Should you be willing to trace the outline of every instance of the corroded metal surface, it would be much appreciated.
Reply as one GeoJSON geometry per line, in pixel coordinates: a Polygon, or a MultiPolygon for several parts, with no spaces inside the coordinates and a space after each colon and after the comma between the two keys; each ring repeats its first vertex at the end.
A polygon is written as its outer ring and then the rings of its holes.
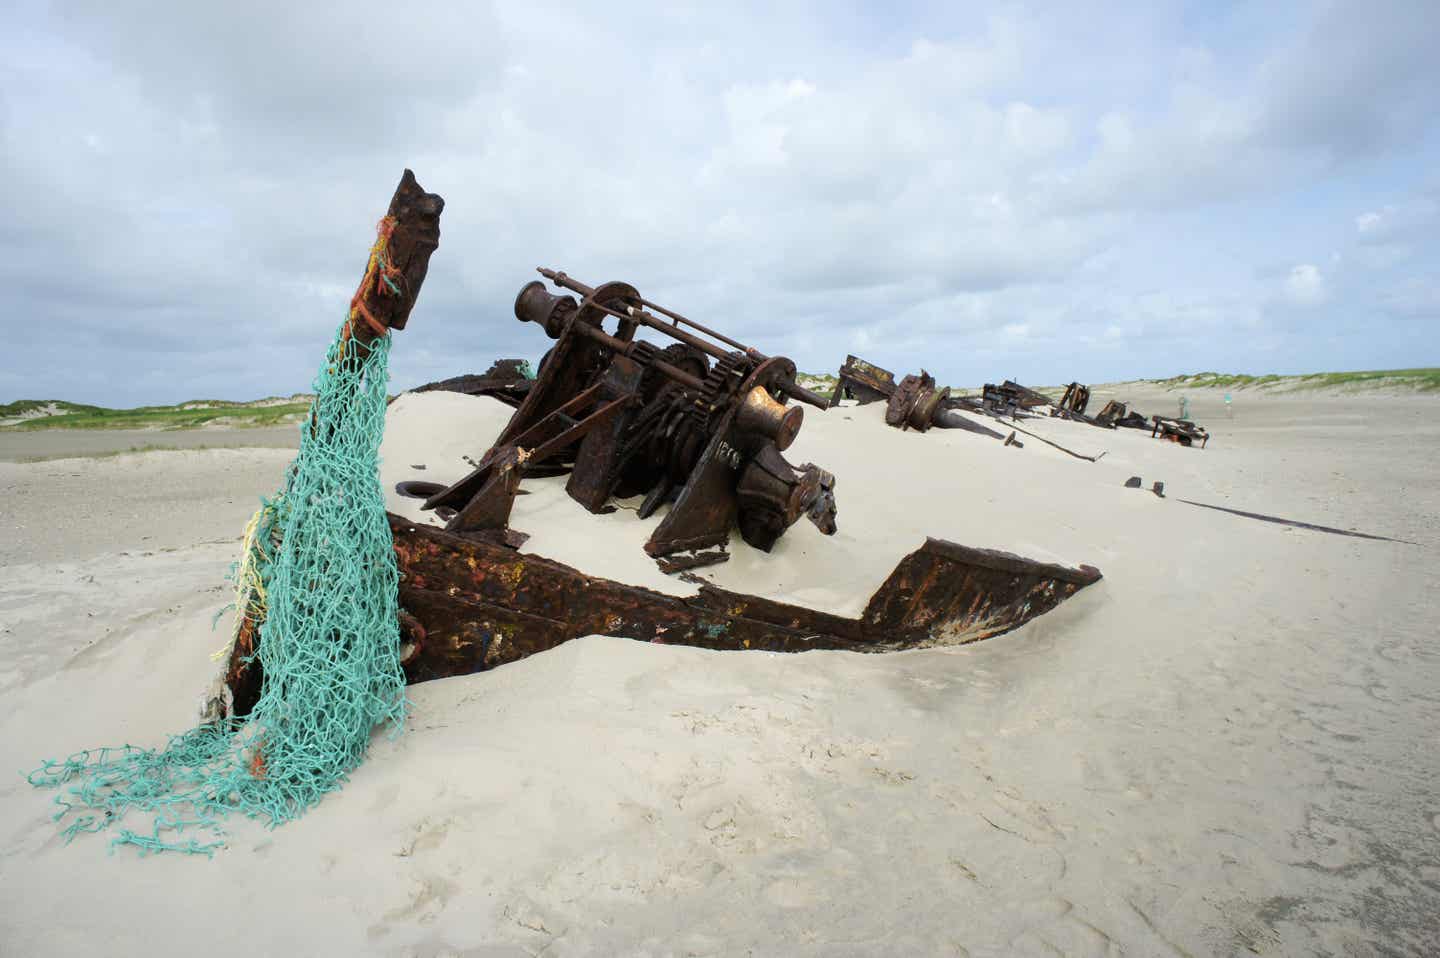
{"type": "Polygon", "coordinates": [[[422,385],[408,391],[414,393],[434,391],[456,392],[467,395],[486,396],[497,399],[509,405],[518,407],[535,381],[527,361],[518,359],[502,359],[496,361],[484,373],[461,375],[422,385]]]}
{"type": "MultiPolygon", "coordinates": [[[[439,195],[424,192],[410,170],[406,169],[388,207],[386,220],[393,220],[394,226],[388,237],[386,248],[391,277],[399,295],[387,290],[383,294],[378,285],[364,286],[356,293],[359,304],[368,315],[388,329],[403,330],[428,272],[429,259],[439,244],[439,220],[445,202],[439,195]]],[[[355,325],[355,336],[363,341],[376,335],[365,323],[355,325]]]]}
{"type": "Polygon", "coordinates": [[[889,398],[885,416],[887,424],[902,429],[928,430],[934,422],[936,414],[950,397],[950,389],[938,388],[933,378],[923,368],[920,375],[906,375],[889,398]]]}
{"type": "Polygon", "coordinates": [[[1208,431],[1189,420],[1172,418],[1153,415],[1151,418],[1153,423],[1152,436],[1175,442],[1189,447],[1198,439],[1203,449],[1208,442],[1208,431]]]}
{"type": "Polygon", "coordinates": [[[721,589],[706,583],[691,597],[672,596],[594,576],[540,556],[521,554],[496,544],[453,535],[390,516],[402,575],[400,605],[424,627],[424,643],[410,653],[406,666],[411,681],[470,673],[522,658],[583,635],[602,634],[660,643],[735,650],[754,649],[781,652],[826,649],[878,652],[975,641],[1008,631],[1043,613],[1101,577],[1098,570],[1040,563],[1017,556],[931,539],[899,562],[856,619],[721,589]]]}
{"type": "Polygon", "coordinates": [[[986,410],[994,413],[1009,414],[1013,415],[1017,412],[1051,404],[1051,400],[1046,396],[1010,380],[998,385],[986,383],[982,391],[982,401],[986,410]]]}
{"type": "Polygon", "coordinates": [[[897,388],[893,373],[852,355],[848,355],[838,374],[837,383],[830,399],[830,405],[836,405],[843,398],[855,399],[861,405],[888,399],[897,388]]]}
{"type": "MultiPolygon", "coordinates": [[[[1102,576],[1093,567],[1070,568],[931,538],[901,559],[858,617],[848,617],[701,584],[695,595],[681,598],[587,574],[561,563],[471,536],[461,536],[389,515],[400,572],[402,663],[411,683],[483,671],[554,647],[570,639],[595,634],[720,650],[790,652],[823,649],[881,652],[973,642],[1006,632],[1046,612],[1102,576]]],[[[238,646],[225,675],[238,715],[255,701],[244,690],[259,688],[258,666],[238,646]]]]}
{"type": "Polygon", "coordinates": [[[483,498],[515,496],[516,484],[496,481],[497,466],[521,453],[527,475],[539,469],[569,471],[568,495],[590,512],[605,511],[611,498],[643,495],[639,518],[647,518],[666,503],[672,504],[644,547],[653,558],[726,544],[737,523],[744,540],[765,550],[802,514],[828,533],[834,530],[833,487],[814,480],[821,471],[794,470],[779,454],[792,443],[803,425],[803,409],[788,404],[791,399],[825,408],[828,401],[797,384],[795,364],[785,357],[766,355],[643,298],[634,286],[616,281],[591,288],[560,272],[543,268],[538,271],[558,287],[580,295],[552,294],[538,280],[525,285],[515,300],[516,319],[539,326],[557,343],[546,356],[529,393],[471,474],[427,499],[424,508],[453,510],[447,529],[458,533],[481,528],[466,517],[480,515],[492,530],[494,517],[508,517],[509,503],[485,503],[483,498]],[[642,327],[662,333],[676,341],[664,349],[635,335],[642,327]],[[743,496],[740,488],[748,475],[751,480],[743,496]]]}
{"type": "Polygon", "coordinates": [[[1063,415],[1070,414],[1080,418],[1085,413],[1090,397],[1090,391],[1088,386],[1072,381],[1066,388],[1059,403],[1055,406],[1056,412],[1063,415]]]}

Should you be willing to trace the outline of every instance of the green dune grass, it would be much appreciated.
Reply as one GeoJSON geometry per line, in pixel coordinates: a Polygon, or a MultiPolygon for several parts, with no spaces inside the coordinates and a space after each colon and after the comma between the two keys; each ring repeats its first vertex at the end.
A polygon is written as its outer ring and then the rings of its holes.
{"type": "Polygon", "coordinates": [[[1268,374],[1264,375],[1229,374],[1205,372],[1143,382],[1167,388],[1247,388],[1297,390],[1357,387],[1392,388],[1422,392],[1440,391],[1440,368],[1416,368],[1408,369],[1338,372],[1295,375],[1268,374]]]}
{"type": "Polygon", "coordinates": [[[21,400],[0,406],[0,420],[12,420],[51,407],[57,411],[0,427],[8,431],[29,431],[47,429],[182,429],[213,425],[236,427],[260,427],[280,425],[297,421],[309,410],[310,400],[308,396],[295,396],[280,404],[270,399],[246,403],[220,400],[195,400],[170,406],[145,406],[128,409],[116,409],[57,400],[21,400]]]}

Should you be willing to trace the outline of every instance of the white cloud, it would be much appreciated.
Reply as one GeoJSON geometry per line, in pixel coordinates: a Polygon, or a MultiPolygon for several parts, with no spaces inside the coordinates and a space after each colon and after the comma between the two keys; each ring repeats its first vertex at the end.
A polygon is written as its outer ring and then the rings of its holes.
{"type": "Polygon", "coordinates": [[[1302,264],[1292,267],[1284,281],[1284,296],[1293,305],[1307,307],[1317,306],[1326,302],[1329,298],[1326,282],[1321,270],[1313,264],[1302,264]]]}
{"type": "Polygon", "coordinates": [[[1419,237],[1428,233],[1440,232],[1440,201],[1430,195],[1417,195],[1400,203],[1388,204],[1376,210],[1363,213],[1355,218],[1356,231],[1361,242],[1374,245],[1388,244],[1419,237]]]}

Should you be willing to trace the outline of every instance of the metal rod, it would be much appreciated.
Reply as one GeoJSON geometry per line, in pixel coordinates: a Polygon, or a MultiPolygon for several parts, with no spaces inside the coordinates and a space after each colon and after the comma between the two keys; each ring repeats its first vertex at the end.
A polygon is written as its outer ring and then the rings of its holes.
{"type": "Polygon", "coordinates": [[[754,349],[728,337],[717,331],[708,328],[678,313],[645,299],[641,297],[641,304],[670,318],[677,323],[683,323],[728,345],[762,360],[768,358],[754,349]]]}
{"type": "MultiPolygon", "coordinates": [[[[608,348],[617,353],[628,357],[633,355],[637,344],[633,342],[626,342],[612,336],[600,329],[585,323],[573,323],[572,330],[608,348]]],[[[651,367],[672,379],[693,389],[702,389],[704,384],[702,380],[662,360],[656,359],[651,361],[651,367]]]]}
{"type": "MultiPolygon", "coordinates": [[[[590,300],[596,290],[575,280],[562,271],[539,267],[536,271],[560,287],[578,293],[596,308],[623,321],[633,321],[662,332],[717,359],[728,354],[717,346],[679,328],[677,323],[681,321],[742,351],[758,362],[771,358],[751,347],[746,346],[662,307],[655,307],[678,322],[667,323],[645,310],[632,307],[623,313],[590,300]]],[[[783,381],[774,385],[778,391],[792,398],[824,410],[830,408],[828,399],[793,382],[783,381]]],[[[655,305],[642,298],[639,302],[651,306],[655,305]]],[[[608,337],[617,344],[621,341],[608,337]]]]}
{"type": "Polygon", "coordinates": [[[603,305],[592,299],[595,289],[572,279],[562,271],[555,271],[544,268],[536,268],[538,272],[559,286],[581,294],[589,304],[603,312],[624,321],[634,322],[660,331],[717,359],[728,355],[725,350],[690,333],[674,324],[665,322],[642,309],[629,308],[625,313],[603,305]]]}

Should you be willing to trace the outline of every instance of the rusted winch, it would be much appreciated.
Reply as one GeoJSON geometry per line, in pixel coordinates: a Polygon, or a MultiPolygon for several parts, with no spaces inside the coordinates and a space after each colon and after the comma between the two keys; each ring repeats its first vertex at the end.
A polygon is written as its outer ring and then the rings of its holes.
{"type": "Polygon", "coordinates": [[[644,548],[654,557],[724,544],[735,524],[750,545],[768,551],[791,524],[806,515],[827,535],[835,531],[834,475],[809,463],[795,468],[781,454],[796,438],[803,422],[803,409],[787,404],[792,399],[826,409],[827,400],[797,385],[795,363],[784,357],[768,356],[643,298],[631,284],[614,282],[591,288],[558,271],[538,270],[558,287],[580,295],[551,294],[539,280],[527,284],[516,297],[515,317],[541,326],[556,343],[543,359],[526,398],[472,475],[426,499],[426,508],[454,510],[446,528],[451,532],[495,533],[504,539],[512,502],[522,475],[568,471],[567,493],[592,513],[604,511],[610,499],[644,495],[638,514],[645,519],[667,502],[672,505],[644,548]],[[644,326],[676,341],[663,347],[634,336],[644,326]],[[613,334],[602,324],[615,320],[613,334]]]}
{"type": "Polygon", "coordinates": [[[912,374],[904,377],[887,400],[886,423],[903,429],[912,428],[922,432],[927,430],[935,423],[936,415],[951,395],[948,387],[938,388],[933,377],[922,369],[918,376],[912,374]]]}

